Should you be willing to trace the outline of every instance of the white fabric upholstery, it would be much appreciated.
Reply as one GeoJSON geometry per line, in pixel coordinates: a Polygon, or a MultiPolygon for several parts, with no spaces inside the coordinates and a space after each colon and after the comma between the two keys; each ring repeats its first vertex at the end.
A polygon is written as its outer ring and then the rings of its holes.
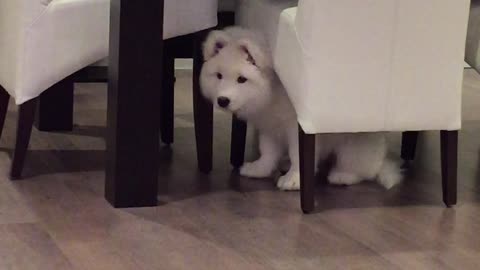
{"type": "Polygon", "coordinates": [[[480,0],[474,0],[471,4],[470,17],[468,27],[467,41],[466,48],[466,54],[465,59],[468,64],[475,69],[480,72],[480,0]]]}
{"type": "Polygon", "coordinates": [[[254,29],[263,33],[266,37],[270,47],[274,49],[277,38],[277,33],[279,22],[281,12],[287,8],[296,6],[299,0],[238,0],[238,3],[236,13],[236,24],[247,28],[254,29]]]}
{"type": "Polygon", "coordinates": [[[164,37],[166,39],[196,32],[216,26],[217,22],[218,0],[165,0],[164,37]]]}
{"type": "Polygon", "coordinates": [[[47,5],[45,1],[17,0],[1,0],[0,5],[0,58],[8,61],[0,61],[0,83],[19,104],[34,98],[49,87],[79,69],[105,56],[108,50],[108,26],[109,0],[53,0],[47,5]]]}
{"type": "MultiPolygon", "coordinates": [[[[277,33],[274,26],[265,27],[277,20],[272,14],[279,8],[275,1],[259,0],[272,12],[264,12],[262,21],[252,21],[246,25],[264,31],[271,31],[267,35],[272,40],[271,34],[275,33],[275,41],[272,41],[275,67],[280,78],[284,84],[298,114],[298,120],[303,129],[309,134],[322,133],[351,132],[457,129],[461,128],[461,91],[466,30],[470,0],[369,0],[367,6],[364,1],[352,0],[333,1],[329,0],[300,0],[298,6],[282,11],[277,33]]],[[[256,0],[244,0],[252,5],[256,0]]]]}
{"type": "MultiPolygon", "coordinates": [[[[0,85],[4,87],[15,100],[17,104],[21,104],[37,96],[54,84],[78,70],[106,57],[108,53],[109,12],[110,0],[0,0],[0,60],[0,85]]],[[[165,0],[165,10],[164,39],[203,30],[215,26],[217,22],[217,0],[165,0]]]]}

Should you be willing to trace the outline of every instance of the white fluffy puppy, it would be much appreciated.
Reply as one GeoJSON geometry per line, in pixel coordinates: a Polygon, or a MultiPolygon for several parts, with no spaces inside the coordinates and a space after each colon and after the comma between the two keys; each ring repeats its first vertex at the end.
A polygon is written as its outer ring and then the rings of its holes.
{"type": "MultiPolygon", "coordinates": [[[[259,138],[260,158],[253,162],[244,164],[240,171],[241,176],[260,178],[271,176],[277,169],[280,160],[288,153],[291,165],[289,171],[277,181],[278,189],[287,190],[298,190],[300,186],[298,136],[298,130],[296,114],[284,88],[275,73],[265,40],[259,35],[251,31],[233,26],[222,31],[213,31],[207,38],[203,50],[205,60],[200,79],[203,95],[221,108],[230,112],[254,126],[258,130],[259,138]]],[[[327,178],[331,184],[350,185],[357,183],[363,180],[375,180],[388,189],[400,182],[401,178],[399,167],[393,162],[387,159],[386,141],[384,135],[380,133],[360,133],[356,134],[334,134],[316,135],[316,152],[317,164],[332,154],[335,158],[335,163],[327,178]]]]}

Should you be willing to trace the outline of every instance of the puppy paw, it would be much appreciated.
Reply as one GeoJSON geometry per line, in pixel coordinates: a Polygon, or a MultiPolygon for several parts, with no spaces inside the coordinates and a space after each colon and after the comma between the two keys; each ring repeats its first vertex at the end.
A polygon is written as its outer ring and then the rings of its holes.
{"type": "Polygon", "coordinates": [[[300,190],[300,175],[298,171],[289,171],[288,173],[283,176],[280,177],[277,183],[277,187],[281,190],[288,191],[300,190]]]}
{"type": "Polygon", "coordinates": [[[361,180],[359,176],[350,173],[338,172],[334,171],[329,174],[328,179],[329,183],[336,185],[351,185],[359,183],[361,180]]]}
{"type": "Polygon", "coordinates": [[[272,172],[271,168],[267,168],[262,164],[259,162],[252,162],[248,163],[245,163],[240,169],[240,175],[247,177],[254,178],[263,178],[270,177],[272,173],[272,172]]]}
{"type": "Polygon", "coordinates": [[[396,175],[392,175],[389,177],[384,177],[380,178],[379,176],[376,181],[386,189],[388,190],[392,188],[398,184],[402,181],[402,175],[400,174],[396,175]]]}
{"type": "Polygon", "coordinates": [[[377,182],[386,188],[387,190],[398,184],[402,181],[403,176],[399,166],[396,162],[388,160],[386,161],[385,161],[377,177],[377,182]]]}

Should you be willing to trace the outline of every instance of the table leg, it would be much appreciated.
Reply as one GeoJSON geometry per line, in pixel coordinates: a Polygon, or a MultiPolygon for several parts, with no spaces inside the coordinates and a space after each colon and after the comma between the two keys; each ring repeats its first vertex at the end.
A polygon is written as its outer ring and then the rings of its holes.
{"type": "Polygon", "coordinates": [[[160,97],[162,82],[163,22],[164,0],[153,1],[141,0],[111,0],[109,75],[107,121],[107,139],[105,198],[115,207],[132,207],[155,206],[157,202],[159,147],[160,97]]]}

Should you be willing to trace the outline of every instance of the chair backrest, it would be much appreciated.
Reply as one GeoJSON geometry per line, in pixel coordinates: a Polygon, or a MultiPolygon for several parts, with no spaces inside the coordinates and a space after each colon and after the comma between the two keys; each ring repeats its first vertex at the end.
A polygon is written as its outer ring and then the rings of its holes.
{"type": "MultiPolygon", "coordinates": [[[[47,7],[47,3],[44,3],[40,0],[33,1],[27,0],[0,0],[0,60],[0,83],[6,90],[14,89],[17,87],[15,79],[18,75],[17,60],[18,56],[23,52],[23,48],[21,45],[23,42],[25,33],[30,25],[44,12],[47,7]]],[[[10,94],[14,94],[11,90],[10,94]]]]}
{"type": "Polygon", "coordinates": [[[361,114],[367,121],[353,131],[456,129],[461,127],[461,94],[463,75],[465,41],[470,0],[300,0],[295,20],[297,36],[305,61],[316,67],[306,70],[304,99],[318,116],[331,118],[333,110],[338,120],[347,123],[353,114],[361,114]]]}

